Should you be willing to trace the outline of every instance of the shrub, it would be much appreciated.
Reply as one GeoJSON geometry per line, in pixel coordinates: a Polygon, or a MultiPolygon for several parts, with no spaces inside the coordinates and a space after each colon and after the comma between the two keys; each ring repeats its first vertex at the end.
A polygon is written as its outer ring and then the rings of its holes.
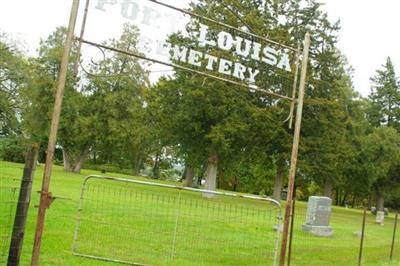
{"type": "Polygon", "coordinates": [[[9,137],[5,138],[0,138],[0,158],[5,161],[15,162],[19,163],[23,163],[25,161],[26,145],[26,144],[25,140],[19,137],[9,137]]]}

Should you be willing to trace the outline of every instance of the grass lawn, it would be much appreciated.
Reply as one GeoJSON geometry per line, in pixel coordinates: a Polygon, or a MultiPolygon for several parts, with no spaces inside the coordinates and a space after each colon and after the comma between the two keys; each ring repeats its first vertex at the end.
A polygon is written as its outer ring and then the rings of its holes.
{"type": "MultiPolygon", "coordinates": [[[[272,229],[276,221],[277,211],[272,205],[265,202],[220,196],[213,199],[206,199],[197,193],[140,185],[91,180],[85,191],[76,249],[77,253],[154,265],[236,265],[272,265],[276,234],[272,229]]],[[[71,255],[82,181],[86,175],[101,173],[90,170],[83,170],[81,174],[64,173],[57,165],[53,171],[50,190],[57,198],[47,213],[41,256],[41,265],[113,265],[111,263],[71,255]]],[[[352,233],[361,230],[362,214],[360,210],[347,209],[334,207],[331,219],[334,235],[329,238],[314,237],[301,231],[301,225],[305,222],[306,202],[297,202],[296,210],[295,230],[293,244],[292,265],[329,265],[340,266],[357,265],[360,239],[352,233]]],[[[6,203],[17,194],[11,194],[9,187],[18,186],[24,165],[0,161],[0,264],[3,265],[7,252],[6,242],[12,222],[10,218],[14,212],[13,205],[6,203]]],[[[367,221],[363,265],[394,266],[400,263],[388,263],[393,226],[393,217],[386,218],[384,227],[374,224],[374,216],[368,214],[367,221]]],[[[37,168],[22,257],[20,265],[29,265],[32,247],[37,211],[33,206],[38,203],[39,195],[35,192],[40,190],[43,165],[37,168]]],[[[400,259],[400,245],[395,250],[395,258],[400,259]]],[[[126,175],[106,173],[115,177],[126,177],[126,175]]],[[[134,178],[138,180],[150,180],[142,178],[134,178]]]]}

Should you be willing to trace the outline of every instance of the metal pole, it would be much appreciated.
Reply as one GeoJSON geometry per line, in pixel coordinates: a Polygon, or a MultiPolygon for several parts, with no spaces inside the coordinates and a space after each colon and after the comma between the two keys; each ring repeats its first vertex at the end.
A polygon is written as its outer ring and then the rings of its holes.
{"type": "Polygon", "coordinates": [[[69,56],[74,36],[74,31],[79,8],[79,0],[73,0],[69,21],[68,30],[61,61],[54,106],[49,137],[46,157],[46,161],[43,178],[40,201],[38,212],[36,229],[33,249],[32,256],[31,265],[35,266],[39,265],[39,259],[41,243],[45,219],[46,210],[50,205],[53,200],[52,196],[49,190],[50,181],[53,163],[54,153],[56,144],[58,128],[62,103],[68,68],[69,56]]]}
{"type": "Polygon", "coordinates": [[[228,24],[226,24],[217,20],[206,17],[190,11],[186,9],[179,8],[169,4],[164,1],[162,2],[158,0],[146,0],[165,7],[174,10],[202,20],[227,28],[231,30],[245,34],[254,37],[258,39],[263,40],[276,45],[281,46],[293,51],[296,51],[296,49],[290,46],[271,40],[252,33],[236,27],[228,24]]]}
{"type": "Polygon", "coordinates": [[[396,237],[397,227],[398,217],[398,213],[396,213],[395,217],[393,233],[391,248],[390,256],[390,260],[394,259],[393,258],[394,249],[396,237]]]}
{"type": "Polygon", "coordinates": [[[257,91],[279,98],[292,101],[293,99],[287,96],[276,93],[266,89],[262,89],[254,84],[247,84],[231,80],[204,72],[187,67],[183,66],[177,64],[164,62],[157,59],[153,59],[141,54],[123,50],[105,45],[89,41],[82,39],[80,39],[81,42],[100,48],[134,57],[140,59],[146,60],[151,62],[168,66],[186,71],[204,76],[215,79],[221,81],[229,83],[242,87],[252,90],[257,91]]]}
{"type": "Polygon", "coordinates": [[[9,250],[8,261],[7,266],[18,266],[19,264],[23,243],[25,231],[25,228],[29,206],[31,200],[31,196],[32,184],[37,162],[39,147],[39,143],[33,143],[30,147],[27,154],[25,164],[20,190],[17,208],[14,223],[11,242],[9,250]]]}
{"type": "Polygon", "coordinates": [[[365,207],[363,215],[362,228],[361,234],[360,247],[359,253],[358,264],[359,266],[363,265],[362,264],[363,249],[364,239],[365,230],[366,216],[367,210],[365,207]]]}
{"type": "Polygon", "coordinates": [[[306,75],[308,63],[308,58],[310,43],[310,35],[308,32],[305,36],[304,43],[301,74],[300,80],[299,93],[297,102],[297,106],[295,127],[292,150],[290,171],[288,189],[288,194],[287,203],[285,211],[284,226],[282,234],[282,238],[280,260],[280,266],[284,266],[285,262],[287,243],[290,220],[290,216],[292,209],[292,203],[293,199],[296,170],[299,143],[303,108],[304,98],[305,85],[306,81],[306,75]]]}
{"type": "Polygon", "coordinates": [[[295,73],[293,85],[292,90],[292,99],[290,108],[289,121],[289,129],[292,129],[293,123],[294,108],[295,108],[296,91],[298,79],[299,66],[300,54],[301,49],[299,44],[297,50],[296,54],[295,73]]]}
{"type": "Polygon", "coordinates": [[[288,256],[287,265],[290,266],[291,262],[292,247],[293,233],[294,225],[295,209],[295,205],[296,199],[294,195],[293,201],[291,217],[290,230],[289,239],[288,252],[288,256]]]}
{"type": "MultiPolygon", "coordinates": [[[[79,40],[83,39],[86,26],[86,23],[87,19],[90,0],[86,0],[86,1],[83,18],[81,28],[79,40]]],[[[74,76],[76,77],[78,74],[78,66],[80,62],[81,55],[81,51],[82,43],[80,40],[78,43],[77,54],[77,56],[74,67],[74,76]]]]}

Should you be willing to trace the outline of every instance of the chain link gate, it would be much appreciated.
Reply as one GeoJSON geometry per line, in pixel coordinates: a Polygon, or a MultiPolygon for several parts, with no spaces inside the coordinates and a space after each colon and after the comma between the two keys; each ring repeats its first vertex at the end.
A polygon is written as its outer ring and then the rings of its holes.
{"type": "Polygon", "coordinates": [[[73,255],[127,264],[145,265],[276,265],[280,232],[273,229],[281,227],[281,208],[279,203],[272,199],[255,196],[211,191],[126,179],[91,175],[85,178],[82,187],[73,246],[73,255]]]}

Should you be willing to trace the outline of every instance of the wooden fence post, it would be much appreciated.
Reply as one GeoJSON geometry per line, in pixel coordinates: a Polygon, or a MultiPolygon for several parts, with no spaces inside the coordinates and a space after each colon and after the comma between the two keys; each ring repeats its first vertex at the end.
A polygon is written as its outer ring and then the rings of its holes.
{"type": "Polygon", "coordinates": [[[25,165],[21,182],[20,191],[17,206],[14,223],[11,241],[9,250],[8,261],[7,266],[18,266],[22,249],[24,237],[25,228],[31,197],[32,184],[36,167],[38,155],[39,147],[39,143],[33,143],[29,148],[26,157],[25,161],[25,165]]]}
{"type": "Polygon", "coordinates": [[[74,37],[74,31],[79,9],[80,0],[72,0],[72,5],[70,15],[69,23],[62,56],[59,71],[54,106],[50,129],[46,157],[46,161],[43,176],[40,201],[38,211],[36,229],[31,262],[31,266],[38,266],[43,232],[44,228],[46,211],[50,206],[54,198],[49,190],[55,149],[56,148],[58,128],[60,119],[62,103],[67,76],[69,59],[74,37]]]}

